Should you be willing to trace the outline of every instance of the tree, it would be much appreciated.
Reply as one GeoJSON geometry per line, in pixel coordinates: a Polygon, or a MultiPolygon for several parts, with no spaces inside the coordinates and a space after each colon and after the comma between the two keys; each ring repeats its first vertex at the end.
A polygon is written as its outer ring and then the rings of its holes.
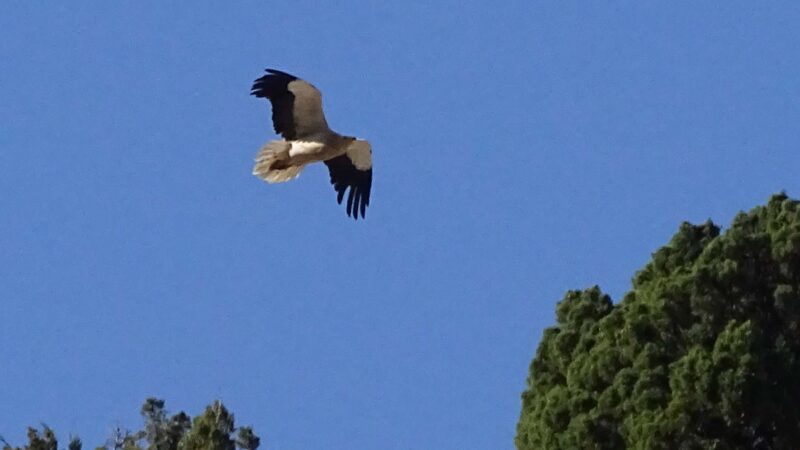
{"type": "MultiPolygon", "coordinates": [[[[4,439],[0,438],[0,440],[3,444],[3,450],[57,450],[58,446],[58,442],[55,433],[48,426],[43,424],[43,428],[41,432],[34,428],[28,427],[27,436],[29,441],[28,445],[23,447],[12,447],[4,439]]],[[[82,444],[79,438],[75,437],[70,440],[68,450],[81,450],[82,444]]]]}
{"type": "MultiPolygon", "coordinates": [[[[260,439],[253,431],[251,427],[235,427],[234,417],[221,402],[216,401],[207,407],[204,413],[193,420],[183,411],[169,417],[164,407],[165,401],[154,398],[148,398],[140,410],[145,423],[142,429],[134,432],[121,428],[117,428],[107,443],[95,450],[237,450],[257,450],[260,444],[260,439]]],[[[35,428],[28,428],[28,445],[21,447],[12,447],[0,437],[4,450],[58,450],[58,443],[55,433],[44,424],[41,433],[35,428]]],[[[79,438],[75,437],[70,440],[68,450],[81,450],[82,444],[79,438]]]]}
{"type": "Polygon", "coordinates": [[[531,365],[515,440],[518,449],[800,449],[800,326],[800,204],[783,194],[771,197],[767,205],[738,215],[725,234],[711,222],[700,225],[683,224],[669,243],[654,254],[650,262],[634,277],[632,290],[616,305],[598,288],[568,292],[556,309],[556,326],[546,329],[531,365]]]}

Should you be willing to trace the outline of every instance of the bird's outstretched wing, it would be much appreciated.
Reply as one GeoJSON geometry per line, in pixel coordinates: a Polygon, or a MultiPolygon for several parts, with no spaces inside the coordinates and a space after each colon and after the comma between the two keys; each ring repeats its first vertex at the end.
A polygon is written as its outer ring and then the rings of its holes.
{"type": "Polygon", "coordinates": [[[272,116],[275,132],[281,135],[288,141],[330,132],[323,111],[320,91],[307,82],[287,73],[267,68],[267,74],[257,79],[252,86],[251,95],[261,98],[268,98],[272,105],[272,116]]]}
{"type": "Polygon", "coordinates": [[[372,168],[371,147],[367,141],[357,140],[350,145],[345,154],[325,161],[330,173],[331,183],[337,192],[337,201],[340,205],[349,186],[349,192],[347,202],[347,214],[357,220],[359,213],[364,219],[366,208],[369,204],[372,179],[372,168]]]}

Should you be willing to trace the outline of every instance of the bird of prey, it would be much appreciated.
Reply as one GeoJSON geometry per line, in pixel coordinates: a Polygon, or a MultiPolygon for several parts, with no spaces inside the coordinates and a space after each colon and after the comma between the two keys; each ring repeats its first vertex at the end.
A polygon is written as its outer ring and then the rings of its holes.
{"type": "Polygon", "coordinates": [[[297,177],[306,165],[321,161],[328,167],[331,183],[337,193],[337,200],[340,205],[349,187],[346,208],[347,214],[357,220],[359,213],[364,219],[366,208],[369,204],[372,179],[372,153],[370,144],[364,140],[338,134],[329,128],[323,112],[320,91],[308,82],[287,73],[267,68],[267,74],[255,80],[250,94],[260,98],[266,98],[271,102],[274,130],[284,139],[271,141],[264,145],[256,156],[253,174],[269,183],[285,182],[297,177]]]}

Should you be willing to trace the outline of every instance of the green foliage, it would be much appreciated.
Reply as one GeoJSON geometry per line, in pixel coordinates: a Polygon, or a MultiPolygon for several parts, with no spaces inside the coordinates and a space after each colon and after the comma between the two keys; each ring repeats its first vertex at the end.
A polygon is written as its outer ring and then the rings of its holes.
{"type": "Polygon", "coordinates": [[[546,330],[530,368],[515,442],[519,449],[800,449],[800,350],[800,204],[781,194],[772,197],[767,205],[739,215],[724,234],[711,222],[696,226],[684,223],[670,242],[654,254],[651,261],[634,277],[632,290],[616,305],[597,288],[569,292],[557,307],[557,325],[546,330]]]}
{"type": "Polygon", "coordinates": [[[181,450],[235,450],[236,443],[231,435],[234,430],[234,419],[220,402],[216,402],[206,408],[204,414],[195,418],[189,433],[185,435],[181,445],[181,450]]]}
{"type": "MultiPolygon", "coordinates": [[[[13,447],[0,437],[0,440],[3,444],[3,450],[58,450],[58,442],[55,433],[47,425],[43,425],[43,428],[41,432],[34,428],[29,427],[27,433],[28,441],[28,445],[21,447],[13,447]]],[[[81,450],[82,446],[81,440],[74,436],[70,441],[68,445],[68,450],[81,450]]]]}
{"type": "Polygon", "coordinates": [[[164,408],[164,401],[153,398],[148,398],[145,402],[141,409],[141,414],[145,420],[145,427],[137,436],[144,438],[147,445],[145,450],[173,450],[177,449],[180,442],[184,435],[191,427],[191,419],[186,413],[180,412],[169,419],[164,408]]]}
{"type": "MultiPolygon", "coordinates": [[[[145,424],[141,430],[134,432],[118,428],[106,444],[95,450],[237,450],[257,450],[260,444],[260,439],[250,427],[235,428],[234,417],[221,402],[216,401],[207,407],[203,414],[192,420],[185,412],[180,412],[170,417],[164,408],[164,400],[148,398],[140,409],[145,424]]],[[[58,450],[58,442],[54,432],[45,425],[41,433],[32,427],[28,429],[28,445],[21,447],[12,447],[0,437],[0,442],[4,443],[3,450],[58,450]]],[[[79,438],[73,437],[68,446],[68,450],[81,450],[82,444],[79,438]]]]}

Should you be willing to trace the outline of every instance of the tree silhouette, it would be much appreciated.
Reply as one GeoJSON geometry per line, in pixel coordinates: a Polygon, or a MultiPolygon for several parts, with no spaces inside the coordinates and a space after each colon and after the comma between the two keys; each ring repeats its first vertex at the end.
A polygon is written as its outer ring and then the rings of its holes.
{"type": "Polygon", "coordinates": [[[683,224],[669,243],[654,254],[651,261],[634,277],[632,290],[616,305],[598,288],[568,292],[556,309],[557,324],[545,331],[530,369],[515,441],[518,449],[795,449],[800,447],[800,360],[800,206],[784,194],[773,196],[767,205],[739,215],[724,234],[711,222],[700,225],[683,224]]]}
{"type": "MultiPolygon", "coordinates": [[[[193,420],[183,411],[169,417],[164,407],[165,401],[154,398],[148,398],[140,409],[144,422],[143,429],[133,432],[118,427],[104,446],[99,447],[95,450],[237,450],[257,450],[260,444],[260,439],[253,431],[251,427],[235,427],[234,417],[221,402],[216,401],[207,407],[203,414],[193,420]]],[[[41,432],[34,428],[28,428],[28,444],[22,447],[13,447],[0,438],[0,442],[4,443],[3,450],[58,450],[58,443],[55,433],[44,424],[41,432]]],[[[69,441],[68,450],[81,450],[82,444],[78,437],[74,437],[69,441]]]]}

